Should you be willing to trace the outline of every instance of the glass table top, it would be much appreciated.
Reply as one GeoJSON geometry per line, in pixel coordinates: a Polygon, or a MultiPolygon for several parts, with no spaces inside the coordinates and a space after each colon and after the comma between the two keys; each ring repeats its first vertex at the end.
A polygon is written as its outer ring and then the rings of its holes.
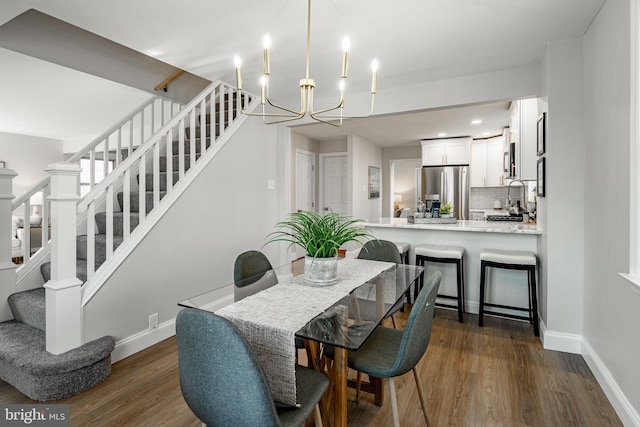
{"type": "MultiPolygon", "coordinates": [[[[349,294],[336,301],[321,313],[313,318],[295,333],[296,337],[308,339],[352,350],[358,349],[375,328],[382,320],[402,307],[406,293],[412,284],[423,271],[423,267],[411,265],[389,263],[381,273],[359,285],[349,294]]],[[[234,284],[234,302],[253,296],[262,291],[278,285],[290,285],[293,281],[299,287],[327,288],[331,286],[320,287],[304,284],[302,279],[304,259],[301,259],[246,279],[234,284]]],[[[180,306],[212,311],[213,304],[220,296],[219,289],[178,302],[180,306]]],[[[357,265],[358,260],[350,260],[343,263],[343,267],[357,265]]],[[[366,266],[374,261],[361,261],[366,266]]],[[[296,292],[298,296],[308,294],[296,292]]]]}

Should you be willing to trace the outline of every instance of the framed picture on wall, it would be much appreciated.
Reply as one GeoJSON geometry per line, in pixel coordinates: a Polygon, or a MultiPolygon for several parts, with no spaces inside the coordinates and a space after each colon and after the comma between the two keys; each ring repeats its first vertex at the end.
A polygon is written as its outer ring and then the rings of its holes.
{"type": "Polygon", "coordinates": [[[371,199],[380,198],[380,167],[369,166],[368,171],[368,198],[371,199]]]}
{"type": "Polygon", "coordinates": [[[544,157],[537,160],[537,197],[545,197],[545,159],[544,157]]]}
{"type": "Polygon", "coordinates": [[[545,124],[546,120],[546,113],[543,112],[541,116],[537,122],[537,155],[540,156],[544,154],[546,149],[545,145],[546,133],[546,128],[545,124]]]}

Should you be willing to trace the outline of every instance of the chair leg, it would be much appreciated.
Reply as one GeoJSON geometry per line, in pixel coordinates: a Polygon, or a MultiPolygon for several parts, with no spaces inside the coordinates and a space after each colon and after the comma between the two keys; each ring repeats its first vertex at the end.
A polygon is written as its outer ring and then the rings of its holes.
{"type": "Polygon", "coordinates": [[[414,365],[413,369],[412,369],[418,392],[425,420],[427,426],[431,426],[428,418],[426,406],[424,398],[424,395],[420,380],[416,369],[414,365]]]}
{"type": "Polygon", "coordinates": [[[313,410],[314,419],[316,427],[321,427],[323,426],[322,419],[320,412],[320,410],[319,405],[316,405],[313,410]]]}
{"type": "Polygon", "coordinates": [[[396,323],[395,319],[393,314],[389,317],[391,317],[392,324],[394,329],[398,329],[396,323]]]}
{"type": "Polygon", "coordinates": [[[362,373],[359,371],[357,371],[356,380],[356,400],[357,404],[359,401],[359,395],[361,386],[362,378],[362,373]]]}
{"type": "Polygon", "coordinates": [[[396,394],[395,388],[395,384],[393,378],[388,378],[388,385],[391,403],[392,409],[392,414],[394,427],[400,427],[399,418],[396,394]]]}

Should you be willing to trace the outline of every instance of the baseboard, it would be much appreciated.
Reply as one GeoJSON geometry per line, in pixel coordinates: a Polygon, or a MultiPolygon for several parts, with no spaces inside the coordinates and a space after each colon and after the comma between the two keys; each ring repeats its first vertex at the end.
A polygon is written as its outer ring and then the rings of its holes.
{"type": "MultiPolygon", "coordinates": [[[[114,363],[132,355],[160,342],[175,335],[175,317],[160,324],[158,329],[150,331],[146,330],[133,335],[117,342],[114,350],[111,355],[112,363],[114,363]]],[[[231,287],[220,288],[219,297],[203,308],[208,310],[215,311],[232,303],[234,298],[231,287]]]]}
{"type": "Polygon", "coordinates": [[[545,324],[541,319],[539,322],[540,331],[540,335],[543,346],[544,349],[570,353],[575,354],[582,354],[582,343],[583,339],[582,335],[561,332],[548,330],[545,324]]]}
{"type": "Polygon", "coordinates": [[[112,363],[114,363],[132,355],[160,342],[175,335],[175,319],[172,319],[160,324],[157,330],[149,331],[144,331],[128,337],[117,342],[114,350],[111,355],[112,363]]]}
{"type": "Polygon", "coordinates": [[[605,365],[586,339],[583,339],[582,346],[583,351],[582,354],[584,359],[594,375],[624,425],[640,427],[640,415],[626,397],[605,365]]]}

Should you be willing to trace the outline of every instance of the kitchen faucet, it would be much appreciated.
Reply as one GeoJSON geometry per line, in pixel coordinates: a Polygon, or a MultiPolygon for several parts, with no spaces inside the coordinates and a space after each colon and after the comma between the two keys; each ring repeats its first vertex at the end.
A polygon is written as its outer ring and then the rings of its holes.
{"type": "Polygon", "coordinates": [[[521,183],[522,186],[523,196],[521,203],[521,207],[525,205],[526,201],[527,190],[525,184],[522,180],[518,179],[514,179],[509,182],[509,183],[507,187],[507,201],[508,207],[512,207],[511,206],[510,188],[513,183],[517,181],[521,183]]]}

